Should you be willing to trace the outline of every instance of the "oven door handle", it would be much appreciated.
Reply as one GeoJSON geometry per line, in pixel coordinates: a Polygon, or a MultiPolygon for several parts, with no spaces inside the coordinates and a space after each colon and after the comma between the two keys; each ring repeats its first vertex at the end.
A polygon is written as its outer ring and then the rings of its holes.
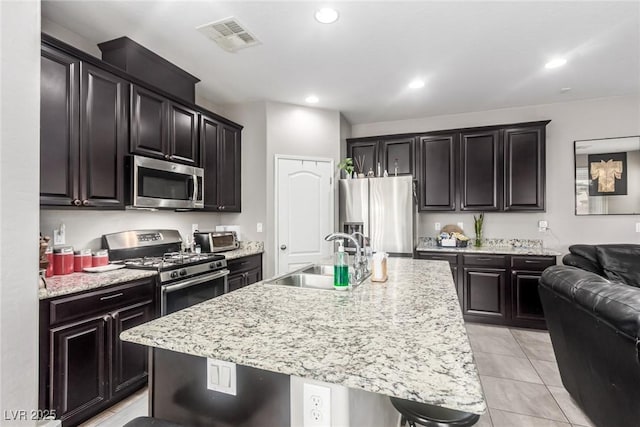
{"type": "Polygon", "coordinates": [[[219,279],[229,275],[230,272],[227,268],[218,272],[211,274],[204,275],[182,282],[172,285],[166,285],[161,287],[161,292],[163,295],[172,292],[180,290],[198,284],[213,280],[219,279]]]}

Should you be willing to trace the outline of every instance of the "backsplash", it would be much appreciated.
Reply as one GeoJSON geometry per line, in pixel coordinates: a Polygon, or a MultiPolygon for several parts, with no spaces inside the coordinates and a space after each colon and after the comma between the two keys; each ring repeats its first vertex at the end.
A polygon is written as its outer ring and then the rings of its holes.
{"type": "Polygon", "coordinates": [[[138,229],[177,229],[184,240],[191,235],[192,224],[197,224],[200,231],[215,230],[215,226],[220,224],[220,214],[216,213],[204,212],[147,211],[141,210],[111,211],[77,210],[59,210],[41,209],[40,214],[40,233],[53,237],[53,230],[65,223],[66,244],[78,249],[87,248],[94,250],[101,248],[101,238],[103,234],[138,229]]]}
{"type": "MultiPolygon", "coordinates": [[[[505,247],[539,249],[543,247],[543,241],[539,239],[515,239],[493,238],[489,239],[485,237],[482,241],[482,246],[487,248],[498,247],[504,248],[505,247]]],[[[418,237],[417,246],[437,246],[436,237],[418,237]]],[[[471,239],[469,243],[473,244],[473,239],[471,239]]]]}

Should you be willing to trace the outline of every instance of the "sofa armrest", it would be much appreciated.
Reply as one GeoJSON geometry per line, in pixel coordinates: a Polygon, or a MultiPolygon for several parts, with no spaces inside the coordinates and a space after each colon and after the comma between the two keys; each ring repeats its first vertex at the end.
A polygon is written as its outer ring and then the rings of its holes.
{"type": "Polygon", "coordinates": [[[619,282],[612,282],[594,273],[573,267],[572,266],[551,266],[544,271],[540,280],[540,285],[572,302],[621,331],[635,339],[640,338],[640,288],[629,286],[619,282]]]}

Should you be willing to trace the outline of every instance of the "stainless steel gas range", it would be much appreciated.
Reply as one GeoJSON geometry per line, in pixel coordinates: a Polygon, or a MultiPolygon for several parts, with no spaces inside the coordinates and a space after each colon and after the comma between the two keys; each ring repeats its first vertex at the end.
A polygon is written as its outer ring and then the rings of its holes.
{"type": "Polygon", "coordinates": [[[162,316],[178,311],[190,306],[221,295],[228,292],[228,286],[227,277],[229,273],[225,257],[214,253],[187,253],[181,252],[182,238],[177,230],[134,230],[103,235],[103,247],[108,248],[111,261],[120,260],[129,268],[158,270],[159,276],[159,294],[162,316]]]}

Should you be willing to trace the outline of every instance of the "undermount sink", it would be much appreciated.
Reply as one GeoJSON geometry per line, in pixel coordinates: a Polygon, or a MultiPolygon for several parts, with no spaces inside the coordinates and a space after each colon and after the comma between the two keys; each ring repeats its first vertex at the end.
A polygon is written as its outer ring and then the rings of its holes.
{"type": "MultiPolygon", "coordinates": [[[[306,288],[330,290],[334,290],[333,282],[334,282],[333,265],[313,264],[271,279],[263,281],[265,284],[272,285],[289,286],[302,288],[306,288]]],[[[368,273],[364,278],[350,286],[353,287],[362,283],[369,275],[368,273]]]]}

